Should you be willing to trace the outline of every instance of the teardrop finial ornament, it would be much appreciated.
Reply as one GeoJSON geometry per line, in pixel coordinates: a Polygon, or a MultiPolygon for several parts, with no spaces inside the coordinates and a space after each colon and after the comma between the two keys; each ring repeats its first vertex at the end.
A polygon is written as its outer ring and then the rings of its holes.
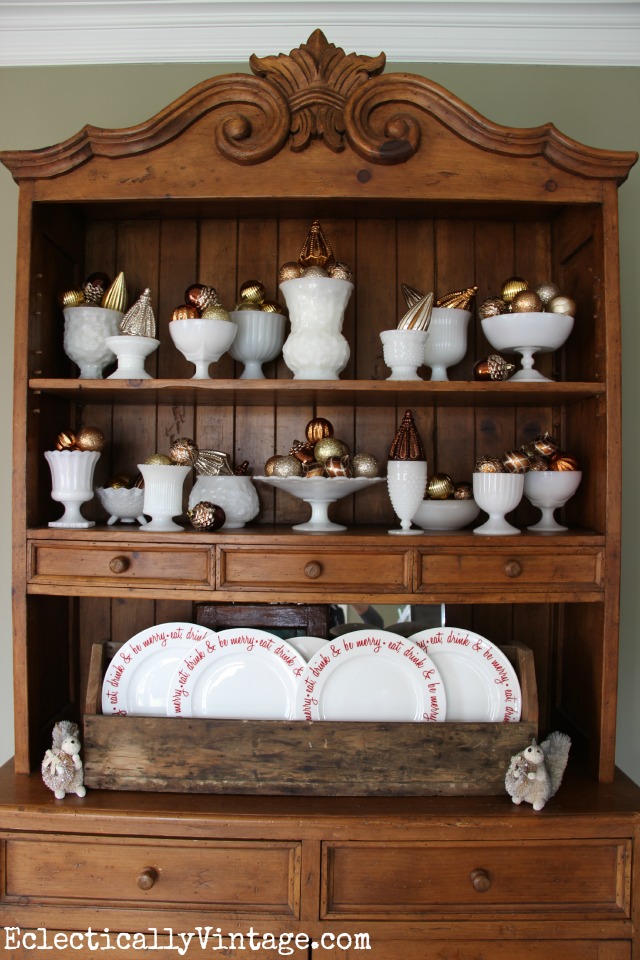
{"type": "Polygon", "coordinates": [[[433,293],[428,293],[411,306],[398,323],[398,329],[408,329],[426,331],[430,324],[432,315],[433,303],[433,293]]]}
{"type": "Polygon", "coordinates": [[[299,257],[299,262],[303,267],[318,266],[323,268],[335,259],[330,245],[323,231],[319,220],[315,219],[312,223],[311,227],[302,247],[299,257]]]}
{"type": "Polygon", "coordinates": [[[105,292],[101,302],[102,308],[123,312],[127,310],[127,291],[124,273],[120,272],[105,292]]]}
{"type": "Polygon", "coordinates": [[[156,320],[151,304],[151,292],[149,288],[146,288],[138,299],[123,318],[120,324],[120,333],[126,335],[156,338],[156,320]]]}
{"type": "Polygon", "coordinates": [[[411,308],[422,299],[424,295],[417,289],[407,284],[403,283],[401,285],[401,289],[407,308],[411,308]]]}
{"type": "Polygon", "coordinates": [[[389,459],[395,461],[421,461],[426,460],[424,445],[414,421],[412,411],[406,410],[400,426],[391,444],[389,451],[389,459]]]}
{"type": "Polygon", "coordinates": [[[436,302],[436,307],[442,307],[447,308],[469,310],[477,293],[478,287],[474,286],[461,290],[452,292],[442,296],[436,302]]]}

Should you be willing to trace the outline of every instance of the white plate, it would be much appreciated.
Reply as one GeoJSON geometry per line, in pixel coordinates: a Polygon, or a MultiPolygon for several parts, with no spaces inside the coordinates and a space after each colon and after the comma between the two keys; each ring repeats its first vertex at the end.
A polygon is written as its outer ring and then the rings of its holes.
{"type": "Polygon", "coordinates": [[[141,631],[124,644],[115,655],[106,670],[102,690],[102,714],[166,716],[169,687],[176,667],[195,644],[215,636],[211,629],[186,622],[170,622],[160,624],[141,631]]]}
{"type": "Polygon", "coordinates": [[[235,628],[221,631],[211,639],[197,645],[187,654],[174,672],[167,708],[167,715],[206,718],[265,719],[296,719],[296,706],[298,687],[306,661],[289,643],[268,632],[251,628],[235,628]]]}
{"type": "Polygon", "coordinates": [[[300,636],[287,639],[288,643],[298,651],[305,661],[309,660],[321,649],[325,646],[328,641],[326,638],[322,638],[310,636],[300,636]]]}
{"type": "Polygon", "coordinates": [[[392,721],[402,722],[444,720],[446,711],[446,692],[437,669],[427,654],[415,644],[380,628],[350,632],[331,640],[311,658],[303,673],[298,706],[298,716],[305,720],[392,721]]]}
{"type": "Polygon", "coordinates": [[[445,687],[447,699],[447,721],[501,722],[518,721],[521,715],[521,692],[518,679],[512,666],[505,654],[485,638],[472,632],[452,627],[441,627],[416,632],[410,639],[419,644],[429,655],[439,670],[445,687]]]}

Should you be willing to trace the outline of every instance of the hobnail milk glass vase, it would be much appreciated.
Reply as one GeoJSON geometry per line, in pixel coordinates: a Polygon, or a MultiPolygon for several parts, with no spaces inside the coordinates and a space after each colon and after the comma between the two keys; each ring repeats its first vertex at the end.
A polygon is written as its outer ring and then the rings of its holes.
{"type": "Polygon", "coordinates": [[[79,379],[102,379],[104,369],[115,361],[115,355],[106,342],[107,338],[115,336],[118,332],[120,322],[124,316],[122,312],[111,310],[97,306],[82,306],[65,308],[63,312],[65,320],[63,344],[66,355],[80,367],[79,379]]]}
{"type": "Polygon", "coordinates": [[[100,451],[84,451],[56,450],[54,451],[45,451],[45,456],[50,468],[52,480],[52,499],[63,504],[66,510],[60,520],[48,522],[50,527],[82,529],[94,526],[96,522],[87,520],[80,513],[80,505],[93,499],[93,477],[96,464],[100,456],[100,451]]]}
{"type": "Polygon", "coordinates": [[[424,498],[427,478],[427,462],[423,460],[419,461],[391,461],[387,462],[387,483],[390,499],[395,512],[401,522],[400,528],[388,531],[392,534],[412,535],[424,533],[421,529],[411,529],[411,522],[424,498]]]}
{"type": "Polygon", "coordinates": [[[174,522],[172,518],[182,513],[182,498],[184,481],[190,470],[190,466],[167,465],[161,464],[139,464],[138,469],[144,478],[144,498],[143,513],[153,518],[144,527],[145,532],[175,532],[184,531],[183,527],[174,522]]]}
{"type": "Polygon", "coordinates": [[[392,370],[388,380],[422,380],[416,370],[425,363],[425,349],[428,331],[424,330],[404,329],[400,328],[381,331],[380,336],[383,346],[383,353],[385,364],[392,370]]]}
{"type": "Polygon", "coordinates": [[[294,373],[294,379],[335,380],[347,364],[350,354],[349,344],[341,333],[345,310],[354,287],[351,282],[335,278],[316,276],[287,280],[279,285],[289,312],[291,331],[283,347],[283,357],[287,366],[294,373]]]}

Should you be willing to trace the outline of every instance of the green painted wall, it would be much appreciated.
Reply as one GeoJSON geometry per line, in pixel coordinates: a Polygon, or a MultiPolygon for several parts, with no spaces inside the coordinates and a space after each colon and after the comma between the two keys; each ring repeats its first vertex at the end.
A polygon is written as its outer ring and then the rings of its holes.
{"type": "MultiPolygon", "coordinates": [[[[565,134],[588,145],[609,149],[640,150],[640,68],[608,68],[432,64],[390,64],[386,72],[407,71],[429,76],[497,123],[528,128],[551,121],[565,134]]],[[[66,139],[86,123],[106,127],[120,127],[142,122],[201,80],[220,73],[249,71],[245,64],[175,64],[153,65],[0,69],[0,149],[27,149],[43,147],[66,139]]],[[[618,761],[621,768],[640,784],[640,552],[640,511],[637,506],[640,469],[640,328],[640,168],[635,168],[620,193],[621,276],[623,324],[624,527],[621,623],[618,761]]],[[[0,519],[0,761],[12,753],[10,665],[10,546],[11,348],[16,246],[17,188],[4,167],[0,171],[0,411],[0,486],[6,505],[0,519]]]]}

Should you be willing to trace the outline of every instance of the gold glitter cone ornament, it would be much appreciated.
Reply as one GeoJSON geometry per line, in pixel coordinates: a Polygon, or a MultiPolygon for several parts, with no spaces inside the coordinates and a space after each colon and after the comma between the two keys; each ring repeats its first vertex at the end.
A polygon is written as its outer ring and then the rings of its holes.
{"type": "Polygon", "coordinates": [[[445,308],[469,310],[472,304],[478,289],[477,285],[465,289],[449,293],[439,298],[435,305],[440,308],[445,308]]]}
{"type": "Polygon", "coordinates": [[[318,266],[324,268],[330,263],[335,260],[330,244],[325,236],[321,226],[320,221],[316,219],[312,223],[310,230],[303,244],[299,257],[299,263],[304,267],[318,266]]]}
{"type": "Polygon", "coordinates": [[[128,304],[126,282],[124,273],[120,272],[116,277],[112,283],[104,293],[101,302],[103,308],[125,313],[128,304]]]}
{"type": "Polygon", "coordinates": [[[412,411],[407,409],[400,426],[390,446],[388,458],[393,461],[425,461],[426,457],[423,443],[414,421],[412,411]]]}
{"type": "Polygon", "coordinates": [[[124,335],[138,336],[152,338],[156,338],[156,320],[151,304],[151,291],[146,287],[142,294],[125,315],[120,323],[120,332],[124,335]]]}

